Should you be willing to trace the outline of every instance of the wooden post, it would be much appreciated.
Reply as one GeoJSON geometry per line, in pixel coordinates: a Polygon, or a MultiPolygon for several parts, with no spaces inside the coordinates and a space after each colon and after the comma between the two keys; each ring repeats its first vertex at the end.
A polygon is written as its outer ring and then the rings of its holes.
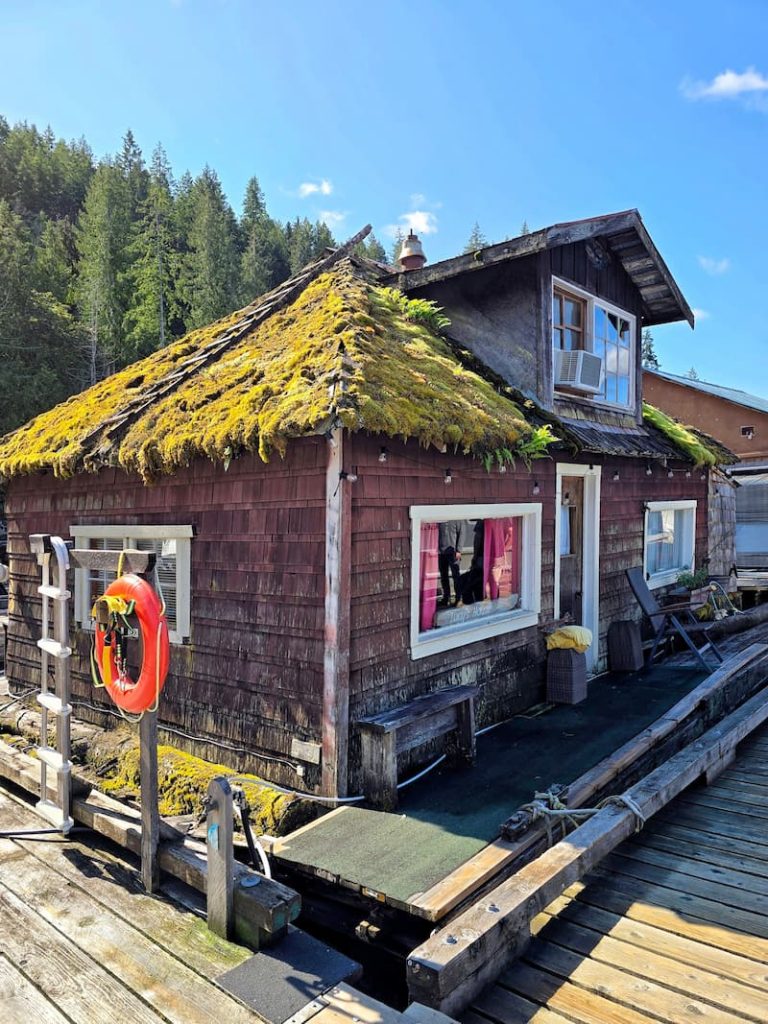
{"type": "Polygon", "coordinates": [[[152,893],[158,891],[160,883],[158,848],[160,825],[158,806],[157,751],[157,711],[146,711],[140,721],[140,776],[142,827],[141,849],[142,879],[146,891],[152,893]]]}
{"type": "Polygon", "coordinates": [[[209,930],[226,939],[232,938],[234,933],[234,887],[233,820],[233,801],[231,789],[226,777],[219,777],[212,780],[208,787],[207,828],[207,852],[208,866],[207,889],[207,916],[209,930]]]}
{"type": "Polygon", "coordinates": [[[361,742],[363,791],[367,801],[376,809],[389,812],[396,810],[398,801],[397,788],[397,765],[396,732],[375,732],[367,730],[360,730],[361,742]]]}
{"type": "Polygon", "coordinates": [[[344,443],[343,428],[333,429],[329,443],[326,482],[325,604],[322,760],[322,793],[327,796],[344,796],[347,792],[347,772],[349,717],[349,650],[350,628],[351,552],[351,489],[355,483],[341,477],[342,470],[351,471],[351,467],[344,464],[344,443]]]}

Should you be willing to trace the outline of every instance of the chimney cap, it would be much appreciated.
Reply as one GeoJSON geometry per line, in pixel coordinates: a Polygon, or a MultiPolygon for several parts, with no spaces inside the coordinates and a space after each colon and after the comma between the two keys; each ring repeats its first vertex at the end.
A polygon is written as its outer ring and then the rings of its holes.
{"type": "Polygon", "coordinates": [[[407,237],[403,242],[401,248],[398,258],[398,262],[401,268],[406,271],[410,270],[419,269],[425,265],[426,259],[421,241],[411,228],[407,237]]]}

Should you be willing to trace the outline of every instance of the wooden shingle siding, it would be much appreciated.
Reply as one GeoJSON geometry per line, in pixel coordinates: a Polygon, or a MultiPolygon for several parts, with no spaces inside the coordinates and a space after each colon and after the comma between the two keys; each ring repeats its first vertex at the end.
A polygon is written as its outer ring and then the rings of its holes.
{"type": "MultiPolygon", "coordinates": [[[[29,552],[28,535],[34,532],[58,533],[67,539],[74,523],[192,524],[197,532],[191,543],[191,642],[172,647],[170,675],[161,700],[161,721],[174,728],[250,750],[286,756],[293,736],[319,743],[321,724],[323,642],[325,445],[315,438],[292,444],[286,457],[265,465],[255,455],[234,460],[228,469],[197,459],[190,467],[150,487],[113,469],[64,481],[41,475],[13,480],[8,495],[9,548],[14,579],[9,642],[9,674],[14,690],[36,684],[40,662],[33,642],[39,634],[38,568],[29,552]]],[[[73,672],[73,698],[102,706],[101,694],[91,686],[87,663],[90,635],[78,631],[73,672]]],[[[215,760],[241,764],[293,785],[296,776],[257,758],[250,760],[207,743],[194,743],[195,751],[215,760]]],[[[100,717],[78,705],[78,717],[100,717]]],[[[173,744],[191,746],[174,733],[173,744]]]]}

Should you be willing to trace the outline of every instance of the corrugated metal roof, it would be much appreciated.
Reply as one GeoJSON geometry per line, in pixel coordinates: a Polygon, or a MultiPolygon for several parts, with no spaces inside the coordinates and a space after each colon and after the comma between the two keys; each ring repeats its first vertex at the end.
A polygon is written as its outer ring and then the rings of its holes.
{"type": "Polygon", "coordinates": [[[735,404],[761,412],[768,413],[768,399],[753,395],[742,390],[673,374],[664,371],[645,369],[644,373],[652,374],[675,383],[681,384],[696,390],[722,398],[735,404]]]}

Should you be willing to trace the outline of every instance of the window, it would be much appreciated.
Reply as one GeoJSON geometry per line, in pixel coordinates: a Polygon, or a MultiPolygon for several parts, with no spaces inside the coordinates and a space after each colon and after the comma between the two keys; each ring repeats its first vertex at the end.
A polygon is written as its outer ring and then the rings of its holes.
{"type": "MultiPolygon", "coordinates": [[[[69,530],[78,547],[117,551],[131,548],[139,550],[154,551],[156,555],[157,583],[165,603],[171,643],[182,643],[190,634],[190,539],[193,533],[192,526],[126,526],[75,525],[69,530]]],[[[93,629],[91,609],[94,602],[114,578],[114,573],[77,569],[75,575],[75,619],[84,629],[93,629]]]]}
{"type": "Polygon", "coordinates": [[[541,503],[495,505],[415,506],[411,508],[412,540],[411,655],[415,659],[514,630],[537,624],[540,601],[541,503]]]}
{"type": "Polygon", "coordinates": [[[596,401],[627,408],[634,404],[634,376],[635,318],[613,305],[570,286],[566,289],[559,281],[553,285],[553,348],[558,349],[584,349],[602,358],[601,392],[591,397],[596,401]]]}
{"type": "Polygon", "coordinates": [[[645,531],[645,574],[651,589],[675,583],[679,574],[685,570],[693,570],[694,564],[696,501],[692,500],[648,503],[646,508],[645,531]]]}
{"type": "Polygon", "coordinates": [[[755,431],[753,426],[749,425],[744,425],[746,426],[741,426],[741,436],[749,440],[753,439],[755,431]]]}

